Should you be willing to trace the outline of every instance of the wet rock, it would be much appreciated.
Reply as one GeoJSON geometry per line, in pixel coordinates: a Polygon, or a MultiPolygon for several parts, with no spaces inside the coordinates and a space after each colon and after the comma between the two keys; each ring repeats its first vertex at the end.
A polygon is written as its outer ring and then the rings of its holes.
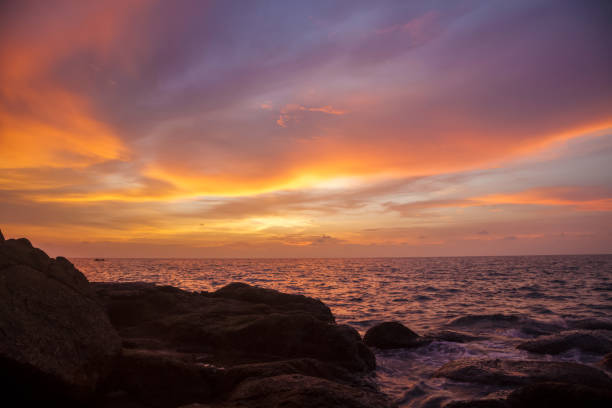
{"type": "Polygon", "coordinates": [[[562,327],[556,324],[536,320],[517,315],[491,314],[486,314],[482,315],[469,315],[460,317],[453,320],[446,325],[449,327],[455,328],[459,327],[484,330],[499,329],[517,329],[526,334],[538,336],[554,333],[562,330],[562,327]]]}
{"type": "Polygon", "coordinates": [[[448,330],[442,330],[440,331],[427,333],[424,337],[433,341],[442,341],[460,343],[465,343],[480,340],[484,337],[474,336],[469,334],[448,330]]]}
{"type": "MultiPolygon", "coordinates": [[[[94,285],[98,294],[106,305],[112,322],[119,330],[124,340],[139,344],[145,339],[156,340],[171,349],[214,354],[217,361],[233,364],[250,361],[267,361],[291,358],[313,358],[340,365],[353,371],[367,371],[375,368],[375,357],[365,345],[356,330],[348,326],[338,325],[321,320],[321,308],[313,315],[307,311],[315,304],[294,295],[281,296],[278,292],[271,293],[246,290],[242,285],[237,286],[242,293],[264,293],[263,298],[271,305],[259,300],[254,303],[223,296],[224,290],[211,295],[186,292],[175,288],[143,284],[104,283],[94,285]],[[288,303],[283,307],[280,299],[286,299],[288,303]]],[[[237,296],[231,289],[230,296],[237,296]]]]}
{"type": "Polygon", "coordinates": [[[574,329],[591,330],[612,330],[612,319],[594,318],[586,318],[584,319],[571,320],[568,322],[568,326],[574,329]]]}
{"type": "Polygon", "coordinates": [[[374,326],[367,331],[364,337],[365,344],[371,347],[376,347],[382,349],[409,348],[421,346],[431,341],[423,338],[402,324],[397,322],[385,322],[374,326]]]}
{"type": "Polygon", "coordinates": [[[334,323],[334,318],[330,309],[323,303],[319,300],[300,295],[283,293],[275,290],[251,286],[245,283],[235,282],[225,286],[210,295],[213,296],[244,301],[246,302],[263,304],[284,310],[290,310],[303,311],[323,321],[334,323]]]}
{"type": "Polygon", "coordinates": [[[612,342],[611,335],[606,331],[569,331],[541,337],[521,343],[516,348],[539,354],[558,354],[571,349],[578,349],[582,351],[600,354],[604,354],[612,351],[612,342]]]}
{"type": "Polygon", "coordinates": [[[576,363],[526,360],[493,360],[463,359],[447,363],[435,372],[435,376],[448,378],[457,381],[501,386],[524,385],[536,382],[561,382],[585,385],[595,387],[612,387],[612,380],[603,372],[595,368],[576,363]]]}
{"type": "Polygon", "coordinates": [[[86,279],[65,259],[51,259],[42,251],[33,247],[27,239],[9,240],[0,243],[0,370],[2,385],[6,391],[2,395],[26,395],[31,399],[40,399],[50,404],[55,399],[79,399],[88,397],[108,372],[120,349],[120,339],[112,326],[103,308],[97,303],[87,285],[86,279]]]}
{"type": "Polygon", "coordinates": [[[382,408],[395,406],[387,397],[380,393],[356,388],[319,378],[294,374],[248,380],[242,383],[232,392],[227,400],[218,406],[223,408],[236,407],[262,408],[279,407],[291,407],[312,408],[316,407],[339,408],[382,408]]]}
{"type": "Polygon", "coordinates": [[[124,349],[116,364],[113,372],[104,387],[114,394],[124,392],[128,394],[134,402],[141,403],[147,406],[159,408],[174,407],[183,404],[195,402],[205,402],[211,400],[215,394],[216,384],[221,375],[217,369],[190,360],[180,353],[174,353],[162,351],[124,349]]]}
{"type": "Polygon", "coordinates": [[[573,408],[577,407],[586,408],[595,408],[608,407],[612,406],[612,392],[610,388],[606,389],[598,388],[577,384],[573,384],[550,382],[531,384],[514,391],[508,396],[507,401],[508,407],[513,408],[573,408]]]}

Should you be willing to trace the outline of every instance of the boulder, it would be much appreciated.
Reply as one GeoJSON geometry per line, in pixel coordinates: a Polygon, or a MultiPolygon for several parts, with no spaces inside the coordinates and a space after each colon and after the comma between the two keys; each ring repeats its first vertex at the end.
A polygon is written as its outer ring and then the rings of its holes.
{"type": "Polygon", "coordinates": [[[568,326],[573,329],[592,330],[612,330],[612,319],[596,318],[586,318],[573,320],[568,321],[568,326]]]}
{"type": "Polygon", "coordinates": [[[210,366],[191,360],[191,356],[164,351],[124,349],[119,358],[111,375],[104,386],[108,394],[115,395],[122,392],[127,393],[134,402],[157,408],[172,408],[182,404],[209,401],[217,394],[217,385],[222,375],[220,371],[210,366]]]}
{"type": "Polygon", "coordinates": [[[527,360],[493,360],[463,359],[449,362],[435,372],[434,376],[447,378],[457,381],[499,386],[509,386],[524,385],[536,382],[560,382],[590,386],[595,388],[606,387],[612,387],[612,380],[603,372],[595,368],[577,363],[527,360]]]}
{"type": "Polygon", "coordinates": [[[355,375],[349,371],[337,365],[326,363],[315,359],[303,358],[298,359],[269,362],[238,365],[227,368],[224,372],[222,383],[219,387],[227,392],[233,389],[243,381],[251,379],[258,379],[290,374],[299,374],[307,376],[320,378],[344,384],[350,386],[377,391],[377,387],[371,378],[365,378],[355,375]]]}
{"type": "Polygon", "coordinates": [[[228,408],[246,407],[251,408],[290,407],[313,408],[318,407],[335,408],[388,408],[396,406],[386,396],[380,393],[356,388],[319,378],[295,374],[253,379],[241,383],[219,407],[228,408]]]}
{"type": "Polygon", "coordinates": [[[573,408],[577,407],[586,408],[595,408],[608,407],[612,406],[612,389],[598,388],[577,384],[572,384],[553,382],[538,383],[531,384],[514,391],[507,397],[507,403],[510,408],[573,408]]]}
{"type": "Polygon", "coordinates": [[[444,408],[510,408],[506,400],[502,399],[477,399],[475,400],[462,400],[452,401],[449,403],[444,405],[444,408]]]}
{"type": "Polygon", "coordinates": [[[600,354],[612,352],[612,335],[607,331],[568,331],[550,335],[544,336],[518,344],[517,348],[534,353],[545,354],[558,354],[571,349],[578,349],[582,351],[600,354]]]}
{"type": "Polygon", "coordinates": [[[485,314],[481,315],[468,315],[457,318],[448,323],[447,326],[453,328],[466,328],[482,330],[513,329],[517,329],[528,335],[532,335],[537,336],[555,333],[563,329],[563,327],[557,324],[533,319],[518,315],[490,314],[485,314]]]}
{"type": "Polygon", "coordinates": [[[300,295],[283,293],[275,290],[251,286],[247,284],[239,282],[235,282],[222,287],[210,296],[239,300],[251,303],[264,304],[274,308],[286,311],[288,310],[303,311],[323,321],[333,323],[334,319],[330,309],[323,303],[319,300],[300,295]]]}
{"type": "MultiPolygon", "coordinates": [[[[214,361],[224,364],[258,361],[262,362],[290,358],[313,358],[340,365],[353,371],[367,371],[375,368],[374,354],[365,346],[356,330],[348,326],[333,324],[321,318],[321,310],[313,314],[309,312],[312,307],[310,302],[294,295],[281,296],[279,292],[263,292],[246,290],[243,285],[234,286],[245,293],[264,293],[263,300],[252,303],[248,301],[222,297],[224,291],[207,294],[190,293],[174,288],[143,284],[104,283],[94,285],[99,296],[103,299],[112,321],[124,339],[138,347],[145,342],[158,341],[162,347],[186,351],[212,354],[214,361]],[[280,299],[289,299],[284,308],[280,299]]],[[[239,296],[231,290],[230,296],[239,296]]]]}
{"type": "Polygon", "coordinates": [[[27,239],[9,240],[0,243],[0,369],[2,386],[6,388],[4,396],[15,394],[49,402],[57,398],[79,399],[86,398],[94,392],[98,383],[106,376],[120,349],[120,339],[111,324],[104,310],[93,296],[83,275],[65,258],[51,259],[42,251],[33,247],[27,239]]]}
{"type": "Polygon", "coordinates": [[[364,337],[365,344],[371,347],[375,347],[381,349],[407,348],[416,347],[426,344],[427,340],[422,338],[417,334],[405,326],[398,322],[384,322],[370,328],[366,333],[364,337]]]}

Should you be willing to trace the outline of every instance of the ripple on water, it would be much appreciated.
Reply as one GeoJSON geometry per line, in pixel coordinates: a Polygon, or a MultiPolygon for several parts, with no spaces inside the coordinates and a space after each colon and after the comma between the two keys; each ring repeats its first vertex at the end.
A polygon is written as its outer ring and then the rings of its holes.
{"type": "Polygon", "coordinates": [[[497,391],[432,377],[432,372],[449,361],[462,358],[552,359],[593,363],[600,357],[572,350],[557,356],[534,356],[515,348],[522,340],[568,328],[568,321],[609,317],[612,310],[612,255],[592,256],[473,257],[441,258],[329,259],[227,259],[108,259],[104,262],[96,262],[92,259],[72,259],[76,266],[92,281],[146,281],[173,285],[192,291],[213,291],[233,281],[241,281],[292,293],[299,293],[321,299],[332,309],[338,323],[354,325],[362,334],[370,327],[383,321],[398,320],[418,333],[441,330],[454,321],[459,331],[479,336],[480,340],[464,343],[435,341],[420,349],[377,352],[378,367],[377,378],[383,390],[398,399],[403,407],[427,407],[444,405],[450,399],[466,399],[497,391]]]}

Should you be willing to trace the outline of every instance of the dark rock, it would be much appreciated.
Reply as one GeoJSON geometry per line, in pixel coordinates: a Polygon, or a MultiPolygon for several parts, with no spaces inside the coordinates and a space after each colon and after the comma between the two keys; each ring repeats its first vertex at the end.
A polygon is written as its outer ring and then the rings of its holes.
{"type": "Polygon", "coordinates": [[[369,329],[364,336],[364,340],[365,344],[371,347],[376,347],[382,349],[407,348],[422,346],[428,342],[427,340],[422,338],[417,334],[402,324],[397,322],[383,322],[369,329]]]}
{"type": "Polygon", "coordinates": [[[508,404],[505,400],[501,399],[480,399],[478,400],[471,400],[453,401],[445,405],[444,404],[444,408],[510,408],[508,404]]]}
{"type": "Polygon", "coordinates": [[[2,395],[23,395],[49,402],[55,398],[85,398],[93,392],[100,380],[104,378],[120,349],[120,340],[102,307],[92,298],[82,293],[92,295],[83,276],[66,259],[52,260],[42,251],[32,247],[27,239],[11,240],[0,243],[0,369],[2,386],[7,390],[2,395]]]}
{"type": "Polygon", "coordinates": [[[549,382],[531,384],[512,392],[507,398],[508,406],[512,408],[573,408],[577,407],[586,408],[595,408],[608,407],[612,406],[612,391],[610,388],[606,389],[596,388],[578,384],[573,384],[549,382]]]}
{"type": "Polygon", "coordinates": [[[319,300],[300,295],[292,294],[286,294],[275,290],[251,286],[245,283],[235,282],[225,286],[210,295],[212,296],[233,299],[253,303],[263,304],[284,310],[304,311],[321,320],[327,322],[334,323],[334,318],[329,308],[319,300]]]}
{"type": "Polygon", "coordinates": [[[516,315],[492,314],[487,314],[483,315],[469,315],[460,317],[453,320],[446,325],[449,327],[468,327],[474,329],[488,330],[493,329],[508,329],[515,328],[521,330],[523,333],[536,336],[554,333],[562,330],[562,327],[556,324],[536,320],[516,315]]]}
{"type": "Polygon", "coordinates": [[[314,359],[296,359],[280,361],[239,365],[228,368],[224,373],[222,384],[222,388],[226,391],[233,389],[240,383],[248,379],[272,377],[289,374],[299,374],[307,376],[320,378],[344,384],[350,386],[377,391],[377,386],[369,379],[360,377],[339,366],[327,363],[314,359]]]}
{"type": "Polygon", "coordinates": [[[465,359],[449,362],[436,371],[434,376],[443,377],[458,381],[501,386],[524,385],[536,382],[561,382],[585,385],[595,387],[612,387],[612,380],[603,372],[595,368],[580,364],[567,362],[504,360],[490,360],[465,359]]]}
{"type": "Polygon", "coordinates": [[[568,326],[574,329],[591,330],[612,330],[612,319],[590,318],[586,318],[584,319],[571,320],[568,322],[568,326]]]}
{"type": "Polygon", "coordinates": [[[3,235],[1,229],[0,232],[0,243],[6,242],[5,241],[5,239],[3,235]]]}
{"type": "Polygon", "coordinates": [[[474,336],[469,334],[448,330],[442,330],[440,331],[427,333],[424,337],[433,341],[442,341],[460,343],[465,343],[480,340],[484,337],[474,336]]]}
{"type": "Polygon", "coordinates": [[[569,331],[541,337],[521,343],[516,348],[539,354],[558,354],[574,348],[593,353],[604,354],[612,351],[612,340],[608,331],[569,331]]]}
{"type": "Polygon", "coordinates": [[[116,392],[121,391],[125,392],[138,402],[155,408],[175,407],[179,405],[194,402],[204,402],[212,399],[215,394],[216,383],[221,374],[214,368],[189,360],[189,356],[169,352],[145,350],[124,350],[116,364],[113,372],[105,385],[107,389],[116,392]]]}
{"type": "MultiPolygon", "coordinates": [[[[216,292],[214,296],[187,292],[174,288],[143,284],[92,284],[107,307],[111,320],[125,340],[138,344],[145,339],[156,339],[171,349],[214,354],[216,361],[225,364],[235,364],[240,362],[265,361],[292,358],[313,358],[340,365],[354,371],[367,371],[375,368],[375,357],[361,340],[359,335],[352,327],[333,324],[320,319],[320,309],[316,317],[308,312],[311,303],[293,295],[286,298],[277,292],[262,292],[267,303],[275,303],[271,306],[261,301],[255,303],[222,297],[216,292]],[[288,299],[288,305],[283,307],[280,299],[288,299]]],[[[245,288],[240,284],[239,288],[242,292],[245,288]]]]}
{"type": "Polygon", "coordinates": [[[336,408],[383,408],[396,406],[387,397],[380,393],[356,388],[315,377],[292,374],[245,381],[237,387],[230,395],[227,401],[218,406],[223,408],[236,407],[262,408],[281,407],[290,407],[313,408],[317,407],[336,408]]]}

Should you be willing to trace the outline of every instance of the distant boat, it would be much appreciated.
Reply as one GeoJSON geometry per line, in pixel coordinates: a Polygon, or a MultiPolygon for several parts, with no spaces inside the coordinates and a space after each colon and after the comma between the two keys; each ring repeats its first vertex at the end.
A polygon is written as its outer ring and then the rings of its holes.
{"type": "Polygon", "coordinates": [[[103,258],[95,258],[94,261],[105,261],[105,259],[103,258]]]}

